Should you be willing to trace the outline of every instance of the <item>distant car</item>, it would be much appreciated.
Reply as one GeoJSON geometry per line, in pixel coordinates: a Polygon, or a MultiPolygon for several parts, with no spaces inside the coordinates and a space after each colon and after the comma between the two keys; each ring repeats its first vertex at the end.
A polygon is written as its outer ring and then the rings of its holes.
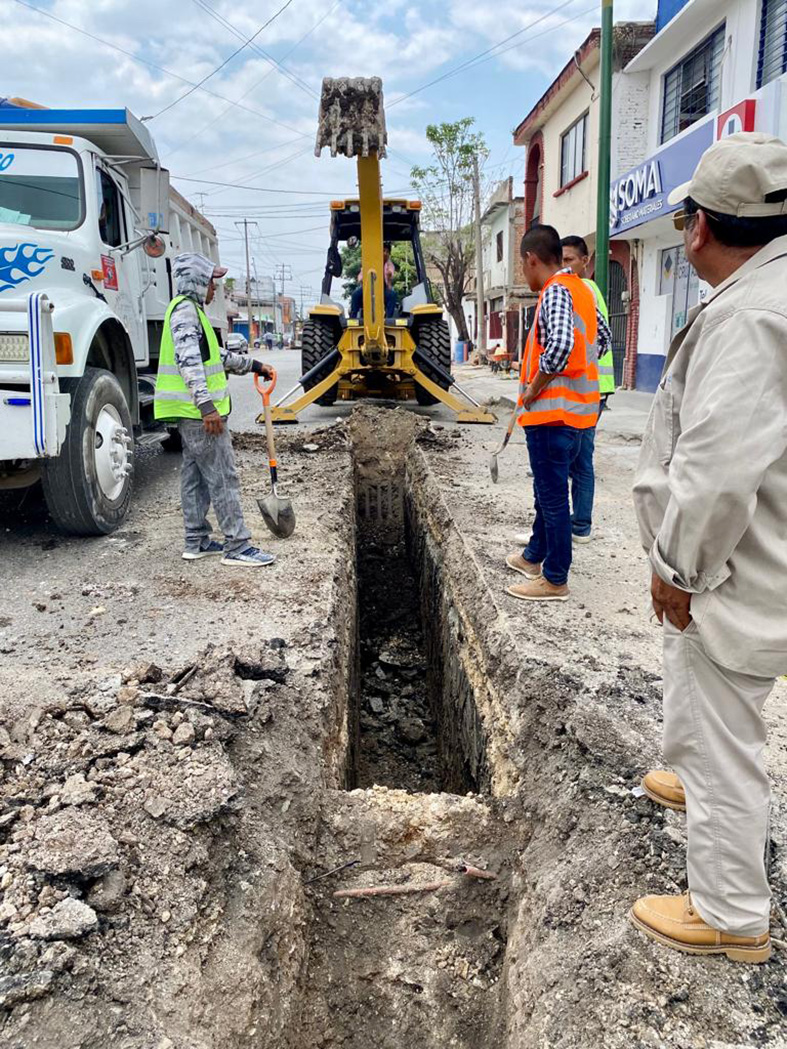
{"type": "Polygon", "coordinates": [[[249,349],[248,341],[242,333],[230,333],[226,339],[226,348],[232,352],[241,353],[248,353],[249,349]]]}
{"type": "Polygon", "coordinates": [[[259,337],[255,337],[253,341],[253,346],[255,350],[256,350],[260,349],[261,345],[261,341],[259,337]]]}

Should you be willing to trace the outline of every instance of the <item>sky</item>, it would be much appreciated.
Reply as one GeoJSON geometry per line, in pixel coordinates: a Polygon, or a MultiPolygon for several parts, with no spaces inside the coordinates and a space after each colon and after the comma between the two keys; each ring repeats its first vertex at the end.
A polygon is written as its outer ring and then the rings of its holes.
{"type": "MultiPolygon", "coordinates": [[[[319,92],[322,76],[379,76],[383,79],[390,152],[383,164],[384,189],[387,194],[407,194],[412,164],[429,164],[430,152],[424,133],[427,125],[472,116],[491,150],[483,173],[489,186],[511,175],[522,185],[525,150],[512,144],[512,132],[599,19],[600,0],[542,0],[538,3],[509,0],[387,0],[36,0],[0,0],[3,57],[0,95],[23,97],[50,107],[126,107],[147,121],[164,166],[170,169],[173,185],[205,213],[217,228],[222,260],[235,278],[245,277],[243,238],[235,223],[244,216],[257,224],[250,227],[250,251],[260,279],[290,267],[283,291],[307,302],[318,294],[327,244],[330,199],[355,194],[355,164],[344,158],[314,157],[319,92]]],[[[656,0],[615,0],[615,19],[649,20],[655,16],[656,0]]]]}

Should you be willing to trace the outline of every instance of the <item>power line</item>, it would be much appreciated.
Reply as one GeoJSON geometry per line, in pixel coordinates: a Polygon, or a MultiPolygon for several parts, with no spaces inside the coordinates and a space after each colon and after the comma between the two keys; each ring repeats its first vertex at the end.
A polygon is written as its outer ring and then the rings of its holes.
{"type": "Polygon", "coordinates": [[[252,36],[247,39],[221,63],[201,80],[182,95],[150,117],[142,119],[153,120],[165,113],[191,94],[217,73],[249,45],[274,21],[290,6],[293,0],[285,0],[285,2],[252,36]]]}
{"type": "MultiPolygon", "coordinates": [[[[293,46],[283,57],[284,60],[290,57],[299,46],[334,12],[342,0],[336,0],[331,7],[293,46]]],[[[177,152],[196,138],[200,136],[223,117],[232,108],[232,104],[224,109],[221,113],[188,139],[183,142],[168,154],[168,158],[177,152]]],[[[270,68],[261,79],[257,81],[240,97],[239,102],[246,98],[270,76],[274,70],[270,68]]],[[[227,165],[222,164],[215,167],[222,167],[227,165]]],[[[259,154],[250,154],[254,156],[259,154]]]]}
{"type": "Polygon", "coordinates": [[[13,0],[19,5],[42,16],[129,58],[133,61],[162,73],[172,78],[195,88],[199,86],[199,90],[208,95],[254,115],[261,119],[295,133],[300,137],[311,137],[293,127],[250,107],[234,102],[226,97],[203,86],[196,85],[191,81],[164,67],[144,59],[125,49],[113,43],[75,25],[47,11],[41,9],[23,0],[13,0]]]}
{"type": "MultiPolygon", "coordinates": [[[[272,146],[268,146],[239,158],[235,158],[203,169],[199,169],[191,174],[194,176],[204,174],[224,167],[242,163],[248,160],[263,154],[269,152],[285,148],[304,137],[300,135],[297,137],[272,146]]],[[[170,156],[193,139],[189,139],[167,155],[170,156]]],[[[201,131],[205,130],[211,125],[206,125],[201,131]]]]}
{"type": "MultiPolygon", "coordinates": [[[[267,60],[272,67],[271,72],[275,69],[297,86],[314,98],[318,97],[315,91],[301,78],[287,69],[271,55],[258,45],[248,40],[244,46],[249,46],[251,50],[267,60]]],[[[208,4],[206,0],[192,0],[197,6],[230,32],[237,38],[243,40],[245,35],[227,19],[208,4]]]]}
{"type": "Polygon", "coordinates": [[[438,77],[424,84],[410,92],[396,99],[388,105],[389,109],[454,75],[464,70],[486,56],[494,52],[503,45],[526,32],[541,22],[572,4],[576,0],[564,0],[561,4],[543,14],[523,28],[509,35],[495,44],[438,77]]]}
{"type": "Polygon", "coordinates": [[[223,182],[196,178],[172,175],[171,177],[182,181],[238,189],[261,192],[283,194],[306,195],[312,194],[323,197],[336,197],[336,193],[325,191],[282,189],[276,189],[265,187],[243,185],[238,183],[223,182]]]}

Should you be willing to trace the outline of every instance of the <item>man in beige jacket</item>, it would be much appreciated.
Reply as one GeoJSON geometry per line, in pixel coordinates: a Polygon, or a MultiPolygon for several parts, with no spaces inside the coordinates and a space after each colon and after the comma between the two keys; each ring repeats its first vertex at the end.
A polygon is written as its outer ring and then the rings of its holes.
{"type": "Polygon", "coordinates": [[[671,193],[670,202],[684,205],[673,217],[691,263],[713,290],[706,301],[689,314],[688,324],[673,340],[645,433],[634,491],[641,536],[651,561],[653,606],[663,624],[664,756],[678,774],[650,772],[642,783],[651,798],[676,808],[687,807],[689,893],[683,896],[649,896],[636,901],[629,916],[637,928],[662,944],[694,954],[725,954],[735,961],[764,962],[770,955],[769,921],[770,897],[765,863],[771,795],[762,760],[766,733],[761,711],[778,675],[787,672],[787,144],[760,133],[739,133],[715,143],[702,157],[692,180],[671,193]]]}

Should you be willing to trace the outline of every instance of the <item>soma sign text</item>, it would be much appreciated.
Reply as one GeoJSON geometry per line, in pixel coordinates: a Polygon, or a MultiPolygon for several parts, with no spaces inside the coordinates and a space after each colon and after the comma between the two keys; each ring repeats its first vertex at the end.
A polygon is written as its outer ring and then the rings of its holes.
{"type": "Polygon", "coordinates": [[[610,198],[610,227],[625,226],[642,219],[646,214],[659,211],[663,205],[663,194],[662,179],[659,161],[653,158],[616,181],[611,187],[610,198]]]}

